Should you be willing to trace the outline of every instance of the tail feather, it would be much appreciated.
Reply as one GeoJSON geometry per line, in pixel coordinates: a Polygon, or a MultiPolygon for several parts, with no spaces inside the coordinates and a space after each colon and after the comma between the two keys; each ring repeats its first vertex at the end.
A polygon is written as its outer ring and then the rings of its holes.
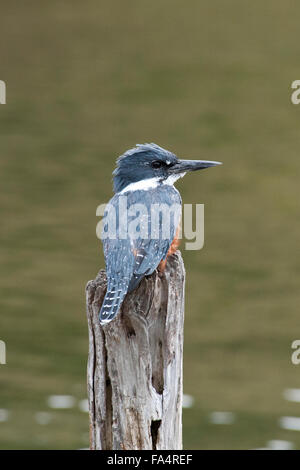
{"type": "Polygon", "coordinates": [[[123,282],[122,284],[118,285],[109,286],[103,301],[99,314],[99,320],[102,325],[109,323],[118,313],[125,296],[126,296],[128,286],[123,282]]]}

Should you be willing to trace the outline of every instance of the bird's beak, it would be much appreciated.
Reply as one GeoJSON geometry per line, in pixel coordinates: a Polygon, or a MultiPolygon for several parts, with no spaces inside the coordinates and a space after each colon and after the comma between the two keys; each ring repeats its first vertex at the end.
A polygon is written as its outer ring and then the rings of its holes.
{"type": "Polygon", "coordinates": [[[190,171],[195,171],[200,170],[211,167],[221,165],[222,163],[217,161],[195,160],[177,160],[179,161],[168,170],[176,174],[183,173],[190,171]]]}

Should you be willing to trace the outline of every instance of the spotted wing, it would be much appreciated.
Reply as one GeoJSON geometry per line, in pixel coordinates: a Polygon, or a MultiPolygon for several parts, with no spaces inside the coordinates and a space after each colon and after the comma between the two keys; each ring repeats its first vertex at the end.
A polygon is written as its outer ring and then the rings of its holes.
{"type": "Polygon", "coordinates": [[[175,236],[178,227],[180,215],[175,213],[170,215],[168,228],[164,232],[164,216],[173,206],[181,207],[181,197],[175,188],[162,184],[159,189],[129,192],[122,195],[116,194],[109,203],[115,208],[116,218],[116,239],[103,239],[104,252],[106,264],[108,281],[108,287],[118,279],[123,286],[127,285],[127,291],[129,292],[136,288],[143,277],[152,273],[157,267],[161,260],[165,259],[169,248],[175,236]],[[128,231],[124,239],[124,221],[126,217],[121,211],[127,210],[128,231]],[[154,217],[157,211],[161,211],[162,216],[154,217]]]}
{"type": "MultiPolygon", "coordinates": [[[[167,186],[163,186],[158,190],[138,192],[130,197],[133,201],[143,199],[145,205],[148,209],[148,216],[145,220],[144,224],[148,226],[148,237],[141,236],[131,240],[135,260],[133,268],[133,272],[128,289],[129,292],[136,288],[144,276],[152,274],[162,260],[166,258],[168,251],[176,233],[179,224],[180,214],[170,214],[170,210],[174,204],[181,208],[181,199],[179,193],[173,187],[167,186]],[[163,220],[166,215],[168,220],[163,220]],[[151,217],[151,207],[153,214],[151,217]]],[[[142,224],[143,217],[140,218],[142,224]]]]}

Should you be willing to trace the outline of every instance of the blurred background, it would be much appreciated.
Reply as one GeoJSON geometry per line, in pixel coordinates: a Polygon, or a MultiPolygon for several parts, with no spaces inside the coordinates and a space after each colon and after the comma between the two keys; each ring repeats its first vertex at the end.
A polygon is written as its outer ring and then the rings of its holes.
{"type": "Polygon", "coordinates": [[[88,447],[88,415],[86,411],[86,369],[88,342],[85,308],[85,285],[104,265],[101,243],[96,237],[96,207],[112,196],[111,176],[116,157],[137,143],[154,142],[185,158],[221,160],[223,167],[190,175],[177,184],[185,203],[205,203],[205,245],[202,251],[183,251],[187,274],[185,327],[184,392],[188,396],[183,414],[185,449],[248,449],[272,446],[300,448],[299,422],[284,417],[299,417],[300,366],[291,364],[291,342],[299,337],[299,240],[300,108],[291,103],[291,82],[299,78],[299,4],[295,1],[202,0],[150,2],[143,0],[45,2],[12,0],[1,5],[0,56],[0,79],[7,83],[7,104],[0,106],[1,307],[0,339],[7,343],[7,365],[0,365],[0,449],[75,449],[88,447]]]}

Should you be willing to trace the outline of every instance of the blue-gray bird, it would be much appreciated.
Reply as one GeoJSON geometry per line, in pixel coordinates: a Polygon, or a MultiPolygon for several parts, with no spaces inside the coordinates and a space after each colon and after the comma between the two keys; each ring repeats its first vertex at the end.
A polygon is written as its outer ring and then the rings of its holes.
{"type": "Polygon", "coordinates": [[[107,291],[99,315],[99,320],[102,325],[111,321],[119,311],[125,296],[136,288],[144,276],[151,275],[159,265],[163,269],[168,255],[176,251],[178,244],[178,227],[181,220],[177,213],[172,213],[172,207],[181,207],[181,197],[173,183],[190,171],[200,170],[221,164],[220,162],[200,160],[182,160],[177,158],[175,154],[152,143],[140,145],[127,151],[117,159],[117,168],[113,171],[114,189],[115,194],[107,206],[104,216],[102,238],[107,276],[107,291]],[[156,219],[157,227],[153,227],[155,211],[160,211],[160,207],[170,208],[170,216],[166,233],[163,226],[164,220],[160,213],[156,219]],[[130,221],[132,226],[130,231],[130,221]]]}

